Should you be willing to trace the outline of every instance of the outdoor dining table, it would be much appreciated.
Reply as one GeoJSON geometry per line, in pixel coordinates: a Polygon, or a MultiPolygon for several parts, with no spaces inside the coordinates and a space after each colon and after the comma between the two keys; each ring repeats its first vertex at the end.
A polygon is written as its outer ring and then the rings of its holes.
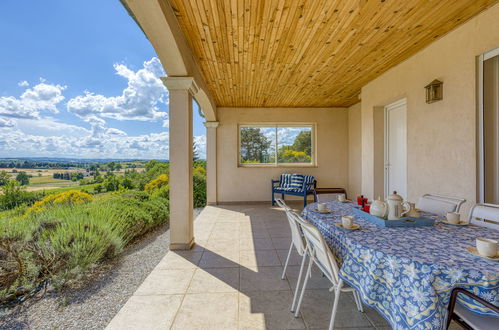
{"type": "MultiPolygon", "coordinates": [[[[302,216],[320,230],[341,265],[340,276],[343,280],[358,291],[364,303],[375,309],[388,320],[394,329],[445,329],[448,306],[452,289],[456,287],[462,287],[495,304],[499,304],[499,262],[486,260],[468,253],[466,247],[475,246],[476,237],[484,237],[499,240],[499,232],[492,229],[471,225],[465,226],[455,226],[442,223],[438,216],[426,213],[421,215],[436,219],[434,226],[408,227],[385,227],[379,226],[351,211],[356,204],[331,201],[326,203],[330,213],[318,213],[316,203],[310,204],[303,210],[302,216]],[[337,226],[345,215],[353,216],[356,224],[360,225],[359,230],[346,230],[337,226]]],[[[459,302],[475,312],[488,314],[492,312],[483,307],[461,297],[459,302]]]]}

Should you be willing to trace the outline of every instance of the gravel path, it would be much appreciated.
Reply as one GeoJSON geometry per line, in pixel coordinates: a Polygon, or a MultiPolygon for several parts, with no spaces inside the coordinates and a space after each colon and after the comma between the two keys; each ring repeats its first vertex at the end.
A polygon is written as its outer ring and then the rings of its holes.
{"type": "MultiPolygon", "coordinates": [[[[92,279],[80,287],[62,292],[49,292],[39,299],[35,297],[12,309],[0,317],[0,329],[103,329],[120,309],[152,270],[164,256],[168,250],[169,242],[169,236],[168,225],[163,225],[155,231],[150,233],[128,248],[122,256],[111,262],[101,266],[93,271],[92,279]]],[[[195,209],[195,217],[199,214],[202,209],[195,209]]]]}

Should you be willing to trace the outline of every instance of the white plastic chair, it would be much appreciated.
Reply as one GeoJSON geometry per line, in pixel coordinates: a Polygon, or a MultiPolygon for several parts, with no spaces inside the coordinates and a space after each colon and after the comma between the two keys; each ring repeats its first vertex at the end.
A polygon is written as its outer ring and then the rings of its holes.
{"type": "Polygon", "coordinates": [[[474,205],[470,211],[468,222],[475,225],[489,228],[499,230],[499,205],[493,204],[480,203],[474,205]]]}
{"type": "Polygon", "coordinates": [[[298,302],[295,313],[295,317],[298,317],[299,311],[305,291],[308,280],[311,275],[312,264],[314,263],[331,282],[333,285],[330,289],[330,291],[334,291],[335,295],[329,327],[330,330],[334,329],[334,324],[341,292],[352,292],[357,308],[361,312],[363,312],[362,303],[359,295],[357,291],[350,287],[344,287],[343,281],[339,276],[339,269],[335,259],[331,251],[327,245],[322,235],[318,229],[304,220],[299,215],[295,215],[296,219],[300,223],[306,242],[307,253],[310,259],[298,302]]]}
{"type": "Polygon", "coordinates": [[[460,198],[437,194],[425,194],[417,201],[416,208],[422,211],[439,215],[440,216],[446,216],[447,212],[459,212],[461,205],[467,200],[460,198]]]}
{"type": "Polygon", "coordinates": [[[296,301],[298,295],[297,294],[301,280],[302,275],[306,259],[306,248],[300,224],[296,219],[295,214],[286,204],[282,199],[276,199],[276,203],[283,209],[287,212],[286,213],[292,234],[292,238],[281,279],[285,278],[287,268],[292,251],[293,247],[295,247],[296,251],[302,258],[299,274],[294,295],[292,304],[290,310],[294,312],[294,308],[296,301]]]}

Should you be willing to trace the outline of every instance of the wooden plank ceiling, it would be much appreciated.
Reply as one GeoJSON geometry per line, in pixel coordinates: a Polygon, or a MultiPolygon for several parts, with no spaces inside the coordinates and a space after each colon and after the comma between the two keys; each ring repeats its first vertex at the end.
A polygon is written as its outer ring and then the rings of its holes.
{"type": "Polygon", "coordinates": [[[162,0],[170,1],[182,29],[198,61],[209,88],[218,106],[232,107],[314,107],[349,106],[356,103],[362,86],[448,32],[498,1],[493,0],[162,0]]]}

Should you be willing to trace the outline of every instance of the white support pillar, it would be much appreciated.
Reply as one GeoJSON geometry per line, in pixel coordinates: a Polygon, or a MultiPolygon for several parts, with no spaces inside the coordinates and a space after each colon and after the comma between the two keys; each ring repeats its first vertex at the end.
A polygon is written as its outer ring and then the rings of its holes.
{"type": "Polygon", "coordinates": [[[186,250],[191,248],[194,243],[193,226],[193,187],[192,174],[193,158],[192,99],[198,90],[193,78],[191,77],[167,77],[162,79],[169,92],[169,153],[170,167],[169,171],[170,197],[170,250],[186,250]]]}
{"type": "Polygon", "coordinates": [[[207,164],[207,205],[217,205],[217,128],[220,122],[214,121],[208,121],[204,123],[207,130],[207,137],[206,142],[207,148],[206,152],[207,164]]]}

